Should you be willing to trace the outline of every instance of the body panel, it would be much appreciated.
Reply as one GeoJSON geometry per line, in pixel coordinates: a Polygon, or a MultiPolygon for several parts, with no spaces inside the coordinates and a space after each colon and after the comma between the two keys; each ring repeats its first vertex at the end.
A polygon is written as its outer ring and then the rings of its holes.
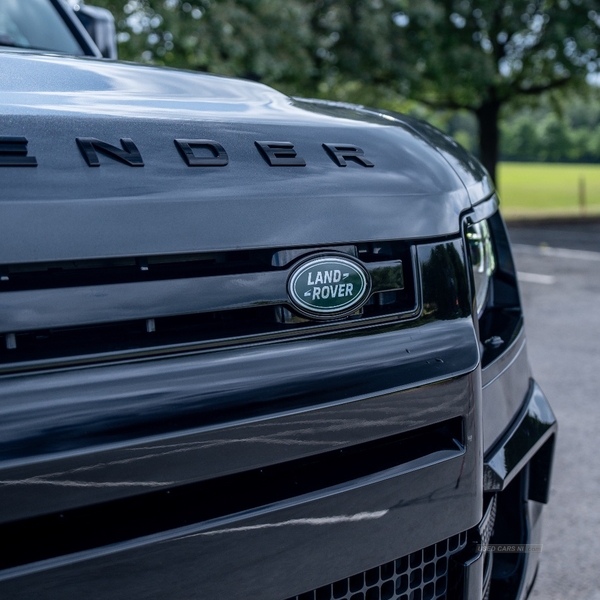
{"type": "Polygon", "coordinates": [[[0,179],[12,192],[2,200],[3,223],[0,249],[5,263],[82,258],[226,250],[261,247],[330,244],[345,240],[416,239],[458,233],[459,214],[471,205],[464,186],[441,155],[404,124],[354,110],[298,103],[261,85],[210,76],[82,59],[0,55],[7,77],[0,83],[5,113],[0,136],[26,136],[29,155],[38,158],[36,168],[0,167],[0,179]],[[77,137],[93,137],[118,147],[120,138],[132,138],[144,160],[144,168],[134,168],[105,156],[97,168],[88,167],[76,144],[77,137]],[[212,139],[223,145],[230,159],[225,167],[189,167],[178,153],[174,139],[212,139]],[[270,167],[255,146],[255,141],[273,139],[291,142],[306,162],[306,167],[270,167]],[[356,144],[376,164],[373,169],[349,160],[346,167],[339,167],[323,148],[324,143],[356,144]],[[26,240],[17,232],[24,221],[33,228],[26,240]],[[45,89],[33,88],[31,82],[46,81],[45,89]]]}
{"type": "Polygon", "coordinates": [[[524,330],[522,327],[520,332],[512,344],[501,357],[484,369],[482,373],[483,387],[483,427],[484,448],[487,452],[510,425],[521,408],[529,389],[531,372],[527,356],[527,350],[524,330]]]}
{"type": "MultiPolygon", "coordinates": [[[[546,501],[556,425],[543,394],[530,380],[515,272],[489,176],[477,161],[446,136],[427,125],[393,113],[344,104],[290,98],[259,84],[195,73],[11,51],[0,56],[3,119],[0,128],[0,258],[1,357],[0,404],[0,595],[15,598],[215,598],[279,600],[296,596],[411,555],[418,563],[428,547],[455,538],[465,544],[453,559],[453,589],[439,598],[481,600],[492,562],[473,549],[494,528],[495,507],[546,501]],[[359,309],[320,323],[295,310],[286,287],[299,266],[318,257],[351,257],[366,281],[359,309]],[[485,325],[499,341],[494,354],[487,350],[476,309],[465,226],[480,218],[493,219],[500,257],[492,293],[506,329],[485,325]]],[[[530,535],[526,518],[518,535],[530,535]]],[[[533,561],[522,580],[532,581],[533,561]]]]}
{"type": "Polygon", "coordinates": [[[459,458],[452,460],[402,473],[381,473],[381,481],[357,481],[355,489],[333,490],[279,506],[266,507],[257,514],[240,515],[220,522],[191,527],[112,548],[105,552],[94,551],[87,555],[69,557],[61,564],[35,565],[5,573],[0,584],[0,591],[16,599],[42,594],[47,598],[84,595],[90,598],[161,598],[226,597],[239,600],[251,597],[278,600],[376,565],[427,545],[476,523],[480,517],[479,498],[473,493],[478,461],[466,463],[459,458]]]}
{"type": "MultiPolygon", "coordinates": [[[[41,391],[17,394],[3,431],[5,460],[0,471],[0,512],[3,522],[129,496],[309,456],[416,429],[463,415],[468,400],[468,380],[462,379],[404,390],[379,386],[380,392],[355,384],[366,371],[359,371],[354,378],[347,377],[357,363],[349,361],[339,375],[299,384],[311,367],[297,370],[296,381],[289,374],[291,361],[299,362],[299,357],[288,352],[287,360],[279,362],[280,370],[249,375],[257,366],[249,362],[245,373],[239,371],[238,392],[227,397],[215,389],[224,372],[215,371],[212,386],[202,385],[201,373],[186,360],[164,365],[173,375],[160,377],[160,371],[153,365],[137,370],[129,368],[129,378],[112,377],[108,386],[81,373],[88,392],[83,394],[75,379],[66,391],[52,385],[45,394],[41,391]],[[210,426],[210,416],[219,407],[221,422],[210,426]],[[284,411],[294,400],[304,408],[284,411]],[[153,437],[140,437],[153,426],[156,433],[153,437]],[[346,382],[346,391],[339,389],[340,378],[346,382]],[[153,392],[161,381],[162,393],[153,392]],[[154,369],[154,375],[148,379],[148,368],[154,369]],[[256,416],[248,417],[250,406],[256,416]],[[258,417],[261,400],[263,417],[258,417]],[[36,450],[33,456],[22,455],[36,450]]],[[[5,418],[10,406],[3,401],[5,418]]],[[[39,385],[49,385],[48,380],[40,379],[39,385]]],[[[314,356],[323,363],[324,354],[314,356]]]]}

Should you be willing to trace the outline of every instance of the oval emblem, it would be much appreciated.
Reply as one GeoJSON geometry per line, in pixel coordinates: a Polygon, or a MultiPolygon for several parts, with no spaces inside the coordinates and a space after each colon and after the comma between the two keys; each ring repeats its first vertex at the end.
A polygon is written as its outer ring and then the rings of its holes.
{"type": "Polygon", "coordinates": [[[304,261],[292,271],[288,281],[288,293],[294,307],[303,315],[318,319],[328,319],[345,316],[358,310],[368,299],[371,287],[370,275],[361,264],[349,258],[338,256],[325,256],[321,255],[304,261]]]}

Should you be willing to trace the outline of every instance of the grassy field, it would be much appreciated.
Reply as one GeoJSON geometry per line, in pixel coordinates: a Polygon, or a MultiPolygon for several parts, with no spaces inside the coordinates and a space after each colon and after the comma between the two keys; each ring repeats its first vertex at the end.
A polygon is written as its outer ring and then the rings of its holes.
{"type": "Polygon", "coordinates": [[[586,214],[600,215],[600,165],[584,164],[528,163],[516,163],[504,162],[499,164],[498,175],[498,185],[503,213],[506,217],[553,215],[578,215],[583,213],[580,204],[580,181],[583,180],[585,189],[586,214]]]}

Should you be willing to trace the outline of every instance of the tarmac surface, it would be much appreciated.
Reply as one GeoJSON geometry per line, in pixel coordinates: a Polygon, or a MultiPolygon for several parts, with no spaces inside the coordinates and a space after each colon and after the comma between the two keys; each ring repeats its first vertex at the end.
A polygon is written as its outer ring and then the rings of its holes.
{"type": "Polygon", "coordinates": [[[567,222],[546,224],[509,224],[524,309],[529,355],[534,376],[543,388],[558,418],[559,426],[550,501],[544,513],[543,549],[538,577],[530,598],[535,600],[572,599],[600,600],[600,418],[600,222],[567,222]]]}

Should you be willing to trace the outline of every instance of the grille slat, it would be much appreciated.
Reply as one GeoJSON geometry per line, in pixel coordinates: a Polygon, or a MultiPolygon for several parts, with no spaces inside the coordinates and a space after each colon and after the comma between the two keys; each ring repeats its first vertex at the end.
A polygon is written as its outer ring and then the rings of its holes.
{"type": "Polygon", "coordinates": [[[49,328],[66,327],[208,312],[233,310],[261,305],[274,305],[286,302],[286,272],[268,272],[211,277],[141,282],[134,283],[11,292],[1,293],[0,331],[12,333],[49,328]]]}
{"type": "Polygon", "coordinates": [[[0,372],[22,371],[27,363],[34,369],[75,364],[109,360],[112,355],[115,360],[162,352],[182,352],[285,337],[353,326],[359,321],[376,322],[409,317],[418,310],[414,266],[415,249],[401,241],[285,251],[278,249],[201,255],[129,258],[9,266],[0,285],[0,340],[0,372]],[[371,298],[361,311],[343,319],[319,324],[295,314],[287,298],[287,280],[297,261],[306,256],[323,252],[343,253],[358,257],[371,273],[373,285],[371,298]]]}
{"type": "MultiPolygon", "coordinates": [[[[290,269],[259,273],[248,273],[197,278],[150,281],[92,286],[5,292],[0,295],[0,333],[12,333],[49,328],[66,327],[209,312],[226,311],[263,306],[281,305],[287,302],[286,283],[290,269]]],[[[367,265],[373,280],[372,293],[387,294],[403,289],[402,278],[402,261],[391,261],[387,263],[378,262],[367,265]],[[400,276],[395,276],[400,269],[400,276]]]]}
{"type": "Polygon", "coordinates": [[[466,548],[467,538],[466,533],[461,533],[443,541],[366,571],[290,598],[287,600],[447,600],[452,581],[451,557],[466,548]]]}

